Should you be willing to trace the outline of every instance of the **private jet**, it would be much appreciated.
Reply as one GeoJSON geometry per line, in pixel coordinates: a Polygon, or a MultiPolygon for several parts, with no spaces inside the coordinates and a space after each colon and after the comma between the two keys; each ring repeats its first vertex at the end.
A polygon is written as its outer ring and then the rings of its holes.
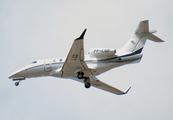
{"type": "Polygon", "coordinates": [[[84,83],[85,88],[90,88],[90,85],[91,86],[110,92],[119,95],[127,94],[131,87],[128,88],[125,92],[105,83],[99,80],[96,76],[109,70],[114,68],[128,64],[135,63],[139,63],[142,57],[143,56],[142,51],[147,39],[151,40],[155,42],[164,42],[164,41],[153,34],[157,31],[155,30],[150,30],[149,32],[149,27],[148,20],[145,20],[140,22],[137,28],[133,34],[132,34],[130,39],[125,45],[125,46],[119,49],[103,48],[98,48],[90,49],[88,53],[88,55],[84,55],[84,37],[86,30],[86,28],[83,32],[79,37],[75,39],[68,54],[66,58],[56,58],[40,60],[33,61],[32,63],[16,71],[10,75],[8,77],[14,81],[16,81],[15,84],[17,87],[21,81],[27,79],[25,78],[30,78],[48,76],[64,78],[69,78],[84,83]]]}

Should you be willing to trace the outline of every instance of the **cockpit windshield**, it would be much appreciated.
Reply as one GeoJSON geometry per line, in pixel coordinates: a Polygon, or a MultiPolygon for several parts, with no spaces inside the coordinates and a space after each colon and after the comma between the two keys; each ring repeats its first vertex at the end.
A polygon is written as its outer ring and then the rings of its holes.
{"type": "Polygon", "coordinates": [[[34,61],[30,64],[34,64],[38,62],[37,61],[34,61]]]}

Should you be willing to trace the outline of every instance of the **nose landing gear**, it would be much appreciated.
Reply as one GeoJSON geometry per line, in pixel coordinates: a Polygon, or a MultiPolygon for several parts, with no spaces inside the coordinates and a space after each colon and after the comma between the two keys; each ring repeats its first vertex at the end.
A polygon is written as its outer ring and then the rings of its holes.
{"type": "Polygon", "coordinates": [[[13,81],[18,81],[16,82],[15,82],[15,86],[18,86],[21,81],[26,79],[24,78],[26,77],[19,77],[17,78],[13,78],[13,81]]]}

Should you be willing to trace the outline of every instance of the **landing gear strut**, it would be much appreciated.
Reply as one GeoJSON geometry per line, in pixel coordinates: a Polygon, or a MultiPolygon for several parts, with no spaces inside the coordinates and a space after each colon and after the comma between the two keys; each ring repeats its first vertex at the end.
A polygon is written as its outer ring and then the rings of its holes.
{"type": "Polygon", "coordinates": [[[86,77],[84,81],[85,83],[85,88],[90,88],[91,84],[90,83],[90,79],[86,77]]]}

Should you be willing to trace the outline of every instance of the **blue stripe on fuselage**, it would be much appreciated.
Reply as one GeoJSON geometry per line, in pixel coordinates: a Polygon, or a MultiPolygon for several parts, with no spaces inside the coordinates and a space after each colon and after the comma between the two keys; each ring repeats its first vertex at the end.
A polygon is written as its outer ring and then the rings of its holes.
{"type": "Polygon", "coordinates": [[[127,55],[119,56],[120,57],[132,56],[133,55],[140,54],[142,52],[143,48],[140,49],[132,53],[127,55]]]}

